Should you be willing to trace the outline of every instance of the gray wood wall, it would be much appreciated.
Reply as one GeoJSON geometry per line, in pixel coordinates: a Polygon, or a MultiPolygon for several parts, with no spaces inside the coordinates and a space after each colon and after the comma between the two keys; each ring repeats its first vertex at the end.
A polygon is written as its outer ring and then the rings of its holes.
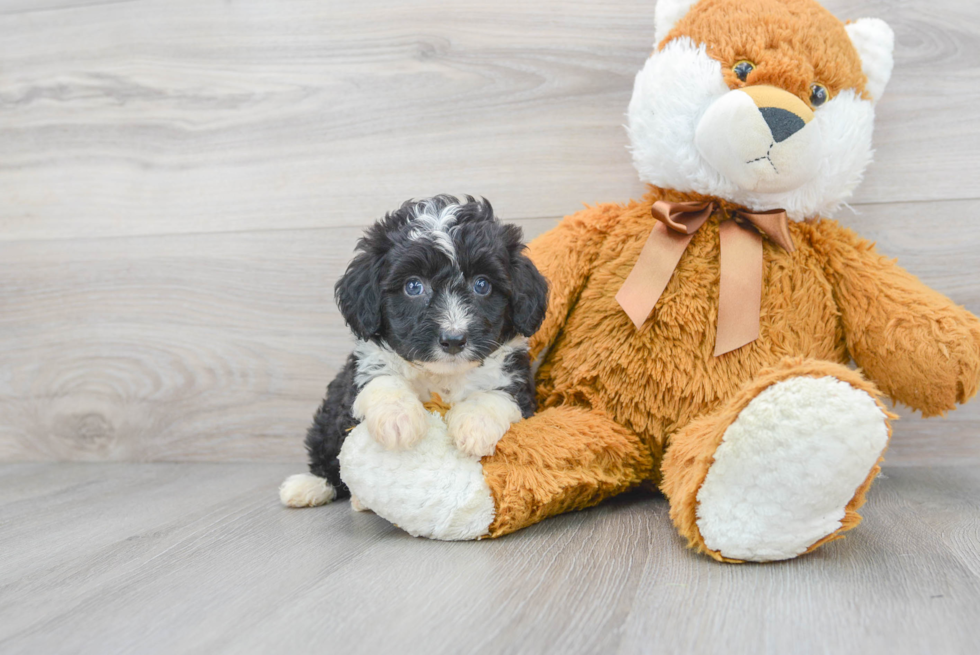
{"type": "MultiPolygon", "coordinates": [[[[349,338],[332,301],[332,288],[362,227],[406,198],[444,191],[483,194],[533,236],[585,203],[625,200],[643,193],[625,150],[624,115],[634,75],[652,47],[654,0],[576,1],[374,0],[267,0],[243,2],[208,0],[0,0],[0,460],[301,461],[301,436],[324,387],[348,351],[349,338]]],[[[844,220],[875,240],[913,272],[973,311],[980,313],[980,127],[980,4],[965,0],[827,0],[839,17],[880,16],[897,34],[896,71],[879,111],[876,160],[844,220]]],[[[980,462],[980,403],[975,402],[942,420],[898,422],[889,460],[892,464],[980,462]]]]}

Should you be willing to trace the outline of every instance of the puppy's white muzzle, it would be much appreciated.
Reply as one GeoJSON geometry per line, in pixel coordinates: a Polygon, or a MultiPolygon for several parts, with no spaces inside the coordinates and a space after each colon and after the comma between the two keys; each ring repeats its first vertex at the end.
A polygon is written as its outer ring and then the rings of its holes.
{"type": "Polygon", "coordinates": [[[777,193],[793,190],[810,181],[816,174],[821,141],[821,131],[812,110],[796,96],[776,87],[759,85],[730,91],[711,104],[698,123],[695,135],[696,147],[704,159],[721,174],[747,192],[777,193]]]}

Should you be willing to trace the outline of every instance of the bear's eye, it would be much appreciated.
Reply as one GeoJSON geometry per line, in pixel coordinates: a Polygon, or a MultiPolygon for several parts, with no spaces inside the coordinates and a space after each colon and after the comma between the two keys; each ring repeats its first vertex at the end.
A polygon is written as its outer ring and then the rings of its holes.
{"type": "Polygon", "coordinates": [[[424,284],[418,277],[411,277],[404,283],[404,291],[407,296],[421,296],[425,289],[424,284]]]}
{"type": "Polygon", "coordinates": [[[481,296],[485,296],[489,294],[492,287],[490,281],[486,277],[480,276],[475,279],[473,286],[473,289],[476,294],[481,296]]]}
{"type": "Polygon", "coordinates": [[[751,61],[743,60],[735,64],[732,70],[740,81],[746,81],[747,76],[755,69],[755,65],[751,61]]]}
{"type": "Polygon", "coordinates": [[[828,97],[827,89],[822,85],[815,83],[810,86],[811,95],[810,96],[810,102],[813,107],[819,107],[827,101],[828,97]]]}

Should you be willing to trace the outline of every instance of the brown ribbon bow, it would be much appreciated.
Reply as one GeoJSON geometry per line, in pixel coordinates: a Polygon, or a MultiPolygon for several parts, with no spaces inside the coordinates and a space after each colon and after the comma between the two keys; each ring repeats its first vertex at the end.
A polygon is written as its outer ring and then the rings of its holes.
{"type": "MultiPolygon", "coordinates": [[[[764,212],[733,211],[731,220],[723,221],[719,226],[721,253],[717,336],[714,355],[718,356],[741,347],[758,338],[761,307],[763,256],[761,233],[788,252],[793,252],[795,247],[788,228],[788,217],[783,209],[764,212]]],[[[708,219],[716,208],[713,202],[679,202],[657,201],[652,208],[652,214],[658,221],[647,240],[633,269],[615,298],[638,329],[642,326],[663,293],[684,251],[696,232],[708,219]]]]}

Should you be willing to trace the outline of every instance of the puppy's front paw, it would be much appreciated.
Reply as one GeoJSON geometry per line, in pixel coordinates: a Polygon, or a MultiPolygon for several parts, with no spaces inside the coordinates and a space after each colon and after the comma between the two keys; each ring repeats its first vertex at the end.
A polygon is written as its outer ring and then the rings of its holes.
{"type": "Polygon", "coordinates": [[[388,450],[410,448],[426,433],[428,426],[427,412],[412,390],[401,380],[392,376],[379,376],[366,384],[354,400],[351,410],[354,417],[363,421],[372,437],[388,450]]]}
{"type": "Polygon", "coordinates": [[[503,428],[489,417],[473,414],[466,416],[448,416],[448,431],[458,449],[465,454],[477,457],[481,457],[495,453],[496,444],[506,431],[509,425],[503,428]]]}
{"type": "Polygon", "coordinates": [[[493,454],[497,443],[510,427],[511,423],[517,422],[521,417],[520,409],[509,397],[502,393],[484,392],[453,407],[446,415],[447,429],[457,448],[464,453],[472,456],[481,457],[493,454]]]}
{"type": "Polygon", "coordinates": [[[428,427],[427,413],[422,404],[413,396],[393,398],[386,404],[367,410],[365,419],[369,432],[381,445],[390,450],[410,448],[423,437],[428,427]]]}

